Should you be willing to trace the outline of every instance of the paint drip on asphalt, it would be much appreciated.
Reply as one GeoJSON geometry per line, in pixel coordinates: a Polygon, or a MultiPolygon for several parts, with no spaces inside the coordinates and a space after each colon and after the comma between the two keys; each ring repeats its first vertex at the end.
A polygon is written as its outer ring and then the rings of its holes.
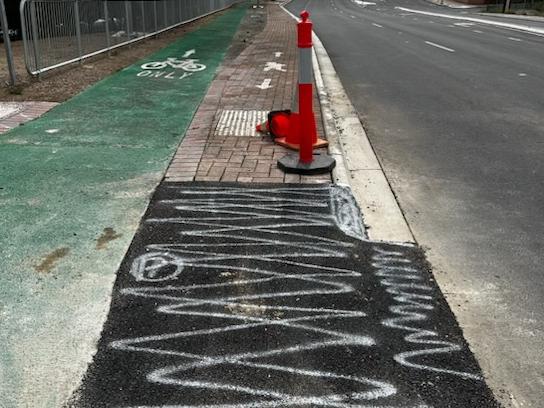
{"type": "Polygon", "coordinates": [[[327,185],[297,185],[245,186],[237,184],[164,183],[157,191],[119,271],[109,316],[95,357],[70,407],[373,407],[497,407],[454,318],[433,279],[420,248],[367,241],[355,202],[345,188],[327,185]]]}

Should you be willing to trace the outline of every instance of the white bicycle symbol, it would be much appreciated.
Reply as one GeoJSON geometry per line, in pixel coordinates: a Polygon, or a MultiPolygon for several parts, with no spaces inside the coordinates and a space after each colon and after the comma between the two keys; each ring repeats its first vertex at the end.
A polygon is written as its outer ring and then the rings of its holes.
{"type": "Polygon", "coordinates": [[[187,59],[181,60],[174,58],[167,58],[167,60],[163,61],[152,62],[146,63],[141,66],[142,69],[151,70],[158,70],[163,69],[169,66],[176,69],[182,69],[188,72],[196,72],[201,71],[206,69],[206,65],[197,63],[198,59],[187,59]]]}

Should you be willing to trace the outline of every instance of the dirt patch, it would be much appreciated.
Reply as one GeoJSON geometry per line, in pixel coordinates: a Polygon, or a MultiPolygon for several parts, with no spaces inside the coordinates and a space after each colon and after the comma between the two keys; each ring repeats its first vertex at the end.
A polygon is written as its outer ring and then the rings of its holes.
{"type": "Polygon", "coordinates": [[[113,228],[104,228],[102,235],[96,240],[96,249],[98,250],[105,249],[107,248],[107,244],[112,241],[121,237],[122,237],[122,234],[118,234],[113,228]]]}
{"type": "Polygon", "coordinates": [[[45,256],[41,263],[39,265],[35,266],[35,270],[40,273],[47,273],[51,271],[56,265],[57,261],[67,256],[70,250],[66,247],[62,247],[55,250],[49,254],[45,256]]]}
{"type": "Polygon", "coordinates": [[[159,50],[182,37],[186,34],[199,28],[227,11],[223,11],[171,30],[129,46],[122,47],[112,51],[110,56],[106,53],[84,61],[82,64],[75,64],[44,74],[39,78],[30,76],[26,71],[24,59],[23,41],[12,42],[16,68],[19,82],[15,88],[7,87],[8,75],[6,58],[2,48],[0,52],[0,101],[39,101],[62,102],[79,93],[96,82],[134,63],[150,54],[159,50]]]}

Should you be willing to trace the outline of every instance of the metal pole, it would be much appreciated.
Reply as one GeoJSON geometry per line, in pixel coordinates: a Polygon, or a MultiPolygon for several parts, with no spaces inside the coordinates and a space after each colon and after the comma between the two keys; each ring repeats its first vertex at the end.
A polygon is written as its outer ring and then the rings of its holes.
{"type": "Polygon", "coordinates": [[[15,85],[17,79],[14,64],[10,38],[9,37],[9,29],[5,9],[4,0],[0,0],[0,21],[3,32],[4,45],[6,50],[6,54],[10,79],[10,84],[11,86],[15,85]]]}
{"type": "Polygon", "coordinates": [[[109,13],[108,4],[107,0],[105,0],[104,3],[104,13],[105,23],[106,39],[106,43],[108,50],[109,55],[111,55],[111,40],[110,36],[109,19],[109,13]]]}
{"type": "Polygon", "coordinates": [[[131,38],[132,21],[131,20],[132,15],[131,10],[131,4],[129,4],[129,1],[125,1],[126,24],[126,32],[128,40],[132,39],[131,38]]]}
{"type": "Polygon", "coordinates": [[[164,24],[164,28],[168,27],[167,15],[167,11],[166,0],[163,0],[163,10],[164,24]]]}
{"type": "Polygon", "coordinates": [[[158,24],[157,7],[157,2],[158,1],[154,0],[154,17],[155,33],[157,36],[158,28],[158,24]]]}
{"type": "Polygon", "coordinates": [[[145,12],[145,8],[144,1],[141,1],[141,13],[142,29],[144,37],[146,33],[146,25],[145,12]]]}
{"type": "Polygon", "coordinates": [[[81,32],[80,22],[79,7],[79,0],[74,1],[74,15],[76,32],[78,51],[80,59],[80,63],[81,62],[81,58],[83,55],[82,45],[81,32]]]}
{"type": "Polygon", "coordinates": [[[32,34],[33,50],[36,68],[37,71],[41,69],[41,55],[38,42],[39,38],[39,32],[37,22],[37,18],[36,5],[34,1],[30,0],[31,24],[32,30],[32,34]]]}

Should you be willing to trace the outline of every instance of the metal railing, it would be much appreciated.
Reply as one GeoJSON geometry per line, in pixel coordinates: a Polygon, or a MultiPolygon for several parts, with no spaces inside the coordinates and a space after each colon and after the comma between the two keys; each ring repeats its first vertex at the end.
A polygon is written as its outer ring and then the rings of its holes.
{"type": "Polygon", "coordinates": [[[241,0],[72,0],[22,0],[20,7],[26,66],[29,73],[35,75],[81,60],[148,37],[228,7],[241,0]]]}

